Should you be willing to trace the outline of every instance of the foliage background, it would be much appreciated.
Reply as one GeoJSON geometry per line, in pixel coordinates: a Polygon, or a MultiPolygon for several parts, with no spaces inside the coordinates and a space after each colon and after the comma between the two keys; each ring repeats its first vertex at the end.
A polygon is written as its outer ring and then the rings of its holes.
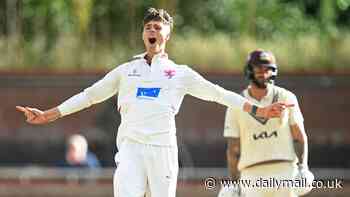
{"type": "Polygon", "coordinates": [[[256,48],[261,48],[272,50],[276,55],[282,71],[305,72],[342,72],[349,69],[350,61],[349,53],[350,49],[350,38],[349,31],[350,21],[349,0],[195,0],[188,1],[184,0],[146,0],[142,1],[130,0],[4,0],[0,2],[0,70],[83,70],[110,69],[127,60],[133,55],[143,51],[143,44],[141,38],[143,12],[150,6],[167,9],[175,19],[175,29],[168,47],[169,52],[172,58],[179,63],[187,64],[204,71],[229,72],[240,71],[244,63],[247,53],[256,48]]]}

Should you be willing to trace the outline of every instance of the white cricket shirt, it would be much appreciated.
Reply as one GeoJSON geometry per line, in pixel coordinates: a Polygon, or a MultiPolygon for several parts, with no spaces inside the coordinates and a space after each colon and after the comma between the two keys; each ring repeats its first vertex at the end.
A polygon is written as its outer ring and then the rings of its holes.
{"type": "Polygon", "coordinates": [[[299,122],[303,123],[303,117],[298,104],[296,96],[291,92],[283,88],[270,84],[268,87],[268,94],[259,101],[250,96],[246,88],[243,92],[244,97],[257,105],[266,106],[274,102],[285,102],[294,104],[295,106],[284,111],[281,118],[264,119],[256,117],[249,113],[234,109],[235,108],[228,108],[226,112],[224,135],[226,137],[233,137],[240,138],[241,151],[240,158],[238,165],[238,169],[241,170],[251,165],[266,161],[275,160],[285,160],[296,161],[297,158],[294,150],[294,146],[290,126],[296,124],[300,125],[299,122]]]}
{"type": "Polygon", "coordinates": [[[118,146],[126,137],[141,143],[159,145],[172,146],[176,145],[176,135],[175,116],[178,112],[183,99],[186,94],[208,101],[214,101],[221,104],[243,110],[243,104],[248,100],[237,94],[226,90],[206,80],[201,76],[186,65],[177,65],[173,61],[169,60],[166,54],[159,54],[153,57],[151,65],[148,65],[144,57],[145,53],[137,56],[131,61],[121,65],[111,71],[103,78],[82,92],[70,98],[58,106],[60,113],[64,116],[78,111],[105,100],[118,93],[118,106],[121,116],[121,123],[118,130],[117,142],[118,146]]]}

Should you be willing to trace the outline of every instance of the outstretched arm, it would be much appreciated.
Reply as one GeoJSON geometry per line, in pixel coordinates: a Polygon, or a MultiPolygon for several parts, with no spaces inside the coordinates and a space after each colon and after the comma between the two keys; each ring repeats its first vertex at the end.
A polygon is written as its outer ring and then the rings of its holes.
{"type": "Polygon", "coordinates": [[[187,74],[185,79],[186,93],[187,93],[198,98],[209,101],[213,101],[227,106],[241,109],[247,112],[252,113],[260,117],[271,118],[276,117],[280,117],[282,112],[288,107],[294,106],[293,104],[289,104],[282,102],[278,102],[266,107],[260,107],[252,105],[249,101],[240,95],[216,85],[205,79],[200,75],[196,72],[189,68],[188,67],[187,74]]]}
{"type": "MultiPolygon", "coordinates": [[[[246,101],[243,106],[243,111],[254,114],[259,117],[269,118],[280,117],[282,113],[286,108],[292,107],[295,105],[282,102],[277,102],[265,107],[259,107],[252,104],[247,100],[246,101]]],[[[238,96],[240,96],[239,94],[238,96]]]]}
{"type": "Polygon", "coordinates": [[[58,106],[48,110],[44,111],[34,108],[28,107],[16,106],[16,110],[23,112],[26,118],[26,121],[31,124],[45,124],[49,122],[53,121],[61,117],[74,113],[91,106],[92,105],[103,101],[107,99],[116,94],[119,88],[119,84],[123,65],[118,67],[110,72],[102,79],[80,93],[70,98],[58,106]]]}

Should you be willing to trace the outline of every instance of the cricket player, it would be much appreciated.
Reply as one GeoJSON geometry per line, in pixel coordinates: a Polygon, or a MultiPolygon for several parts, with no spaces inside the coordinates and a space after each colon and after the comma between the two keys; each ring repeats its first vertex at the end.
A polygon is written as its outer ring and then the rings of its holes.
{"type": "Polygon", "coordinates": [[[236,108],[228,108],[226,112],[224,135],[227,139],[228,146],[226,154],[229,172],[232,179],[244,181],[247,180],[255,184],[255,188],[250,187],[241,184],[241,187],[223,188],[219,193],[219,197],[229,196],[264,197],[292,197],[308,193],[312,189],[309,187],[303,187],[295,181],[295,187],[286,183],[285,187],[278,188],[278,182],[263,185],[263,180],[274,181],[273,179],[278,180],[284,180],[288,181],[305,179],[304,182],[311,183],[313,180],[313,176],[308,167],[308,151],[307,136],[305,132],[303,121],[303,116],[300,110],[296,96],[291,92],[283,88],[274,85],[274,81],[277,75],[277,66],[275,57],[271,52],[258,49],[250,53],[245,68],[245,76],[250,82],[249,86],[242,92],[243,96],[256,105],[267,106],[275,102],[286,102],[293,103],[294,107],[284,111],[280,118],[266,118],[258,117],[252,113],[243,111],[236,108]]]}
{"type": "Polygon", "coordinates": [[[103,78],[80,93],[70,98],[55,108],[44,111],[28,107],[17,106],[18,110],[23,112],[30,124],[44,124],[76,112],[114,96],[118,93],[118,109],[121,115],[122,119],[118,129],[117,142],[118,152],[115,157],[117,168],[114,175],[114,197],[143,197],[147,186],[152,197],[175,197],[178,171],[178,153],[176,137],[175,117],[186,94],[208,101],[212,101],[253,114],[261,118],[270,118],[279,117],[283,111],[293,105],[281,102],[262,107],[255,105],[238,94],[226,90],[206,80],[196,72],[186,65],[179,65],[170,60],[165,50],[166,44],[169,39],[173,25],[173,19],[164,9],[149,8],[146,13],[143,22],[143,30],[142,37],[146,51],[133,57],[133,59],[117,67],[111,71],[103,78]]]}

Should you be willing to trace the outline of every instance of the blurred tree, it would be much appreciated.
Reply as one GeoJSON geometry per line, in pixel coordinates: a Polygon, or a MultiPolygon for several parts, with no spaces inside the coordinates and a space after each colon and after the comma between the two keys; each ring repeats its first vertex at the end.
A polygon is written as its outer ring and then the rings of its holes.
{"type": "Polygon", "coordinates": [[[350,4],[350,0],[337,0],[337,4],[338,6],[341,10],[345,10],[348,9],[348,8],[350,4]]]}
{"type": "Polygon", "coordinates": [[[74,0],[72,1],[73,5],[72,4],[73,8],[72,10],[75,21],[75,32],[74,32],[78,38],[77,37],[78,42],[77,45],[78,51],[77,49],[76,56],[81,57],[80,61],[78,58],[75,64],[78,68],[79,68],[83,67],[85,63],[89,61],[93,58],[94,58],[91,54],[87,55],[83,54],[92,50],[89,48],[94,48],[95,46],[96,39],[92,39],[89,35],[89,28],[91,16],[91,10],[93,6],[94,1],[92,0],[74,0]],[[88,49],[86,50],[80,50],[78,49],[88,49]]]}
{"type": "Polygon", "coordinates": [[[57,0],[53,1],[39,0],[22,0],[22,14],[23,34],[25,42],[24,50],[26,50],[27,60],[26,64],[29,64],[33,66],[44,67],[50,66],[54,60],[51,56],[50,53],[55,47],[60,38],[65,37],[63,36],[79,30],[75,29],[74,18],[72,14],[72,5],[70,0],[57,0]]]}
{"type": "Polygon", "coordinates": [[[141,52],[143,48],[141,36],[143,14],[148,7],[166,8],[174,17],[176,35],[186,38],[202,36],[209,39],[216,38],[212,35],[222,34],[230,39],[237,39],[246,37],[256,43],[260,41],[289,40],[313,35],[317,37],[321,36],[326,44],[333,43],[327,46],[331,48],[335,46],[334,38],[340,38],[339,31],[348,31],[350,26],[350,0],[217,0],[193,0],[189,1],[181,0],[146,0],[142,1],[132,0],[56,0],[52,1],[44,0],[5,0],[0,2],[0,44],[0,50],[5,57],[0,65],[15,65],[23,63],[39,66],[48,66],[52,64],[62,65],[65,60],[67,65],[78,66],[83,66],[105,53],[111,56],[120,54],[141,52]]]}
{"type": "MultiPolygon", "coordinates": [[[[95,37],[106,41],[112,45],[114,40],[122,40],[131,46],[139,46],[140,43],[135,41],[140,32],[140,26],[144,11],[150,6],[166,8],[175,16],[176,27],[176,31],[182,34],[194,31],[204,34],[211,34],[217,32],[231,33],[235,36],[240,35],[247,35],[252,37],[263,38],[268,38],[273,34],[287,34],[290,36],[306,32],[315,32],[322,25],[336,22],[341,12],[345,13],[349,4],[349,0],[341,0],[331,1],[323,0],[320,2],[316,0],[254,0],[250,1],[242,0],[194,0],[190,1],[180,0],[173,1],[159,0],[132,1],[126,0],[101,0],[97,1],[89,0],[57,0],[53,1],[41,0],[23,0],[23,16],[24,32],[27,39],[31,39],[37,35],[44,35],[49,43],[54,43],[56,38],[62,33],[67,32],[90,32],[96,35],[95,37]],[[319,6],[319,11],[312,11],[318,8],[319,6]]],[[[350,19],[341,19],[343,20],[350,21],[350,19]]]]}
{"type": "Polygon", "coordinates": [[[72,5],[70,0],[57,0],[53,1],[41,0],[23,0],[23,14],[24,34],[28,40],[34,39],[37,36],[44,36],[48,40],[47,44],[53,43],[57,37],[61,34],[72,32],[74,29],[74,18],[72,15],[72,5]]]}
{"type": "Polygon", "coordinates": [[[334,31],[336,18],[336,9],[337,1],[322,0],[321,2],[320,13],[320,19],[321,25],[324,29],[325,32],[330,32],[334,31]]]}
{"type": "Polygon", "coordinates": [[[86,34],[88,30],[88,28],[90,24],[91,11],[93,6],[94,1],[92,0],[72,0],[74,9],[73,10],[74,14],[77,19],[77,24],[80,34],[86,34]]]}

